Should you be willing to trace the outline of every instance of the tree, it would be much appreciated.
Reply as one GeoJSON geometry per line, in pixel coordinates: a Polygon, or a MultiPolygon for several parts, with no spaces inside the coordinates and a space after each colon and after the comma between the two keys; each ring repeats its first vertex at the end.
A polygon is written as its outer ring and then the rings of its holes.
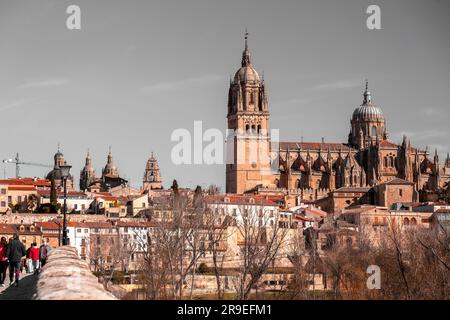
{"type": "Polygon", "coordinates": [[[261,208],[258,212],[256,206],[244,205],[239,208],[241,215],[237,217],[236,224],[239,242],[241,242],[240,248],[241,254],[240,272],[237,278],[236,290],[238,299],[243,300],[248,299],[252,289],[256,288],[261,278],[276,259],[281,257],[280,249],[284,243],[286,234],[288,229],[283,227],[279,220],[279,215],[273,215],[269,211],[261,208]]]}

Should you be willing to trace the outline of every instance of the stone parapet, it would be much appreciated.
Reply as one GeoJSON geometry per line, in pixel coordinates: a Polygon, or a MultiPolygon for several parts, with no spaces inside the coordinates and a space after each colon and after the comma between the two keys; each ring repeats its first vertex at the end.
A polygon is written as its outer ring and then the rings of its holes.
{"type": "Polygon", "coordinates": [[[65,246],[49,250],[47,263],[40,272],[38,280],[36,293],[34,297],[35,300],[117,300],[112,294],[104,289],[90,270],[87,262],[78,258],[75,247],[65,246]]]}

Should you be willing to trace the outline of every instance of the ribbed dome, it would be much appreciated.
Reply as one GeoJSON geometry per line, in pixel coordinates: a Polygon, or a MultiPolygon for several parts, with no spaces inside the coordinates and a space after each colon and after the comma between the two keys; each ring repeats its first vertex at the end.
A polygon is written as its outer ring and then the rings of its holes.
{"type": "Polygon", "coordinates": [[[368,89],[368,83],[366,80],[366,89],[363,95],[364,99],[362,105],[356,108],[353,114],[353,119],[356,120],[382,120],[384,117],[381,109],[375,105],[372,101],[371,94],[368,89]]]}
{"type": "Polygon", "coordinates": [[[239,69],[236,73],[234,79],[234,83],[241,82],[260,82],[260,78],[259,75],[252,65],[250,64],[251,65],[244,66],[239,69]]]}
{"type": "Polygon", "coordinates": [[[364,104],[356,108],[353,114],[353,119],[369,120],[373,119],[376,120],[381,119],[384,117],[381,109],[378,107],[372,104],[364,104]]]}

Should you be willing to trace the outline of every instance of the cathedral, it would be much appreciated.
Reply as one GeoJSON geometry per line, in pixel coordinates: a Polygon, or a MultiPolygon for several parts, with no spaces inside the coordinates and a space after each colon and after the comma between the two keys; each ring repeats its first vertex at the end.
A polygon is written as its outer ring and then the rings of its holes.
{"type": "Polygon", "coordinates": [[[120,177],[118,169],[114,163],[110,147],[109,153],[107,157],[107,162],[104,168],[102,169],[102,173],[101,177],[96,177],[95,170],[92,165],[92,160],[90,156],[89,150],[86,156],[85,165],[80,173],[80,183],[79,181],[80,190],[85,191],[108,191],[112,188],[123,185],[127,185],[128,181],[120,177]]]}
{"type": "MultiPolygon", "coordinates": [[[[63,183],[61,175],[61,171],[59,168],[66,163],[64,156],[61,152],[58,144],[58,149],[54,156],[54,166],[53,170],[49,172],[46,176],[46,178],[54,183],[56,190],[61,191],[63,191],[63,183]]],[[[74,180],[72,175],[69,175],[67,179],[66,184],[68,190],[73,190],[74,188],[74,180]]]]}
{"type": "Polygon", "coordinates": [[[269,116],[267,91],[264,78],[260,77],[253,65],[246,34],[244,50],[242,54],[241,65],[230,82],[227,113],[228,129],[233,130],[233,162],[226,165],[226,193],[235,193],[258,192],[264,190],[283,190],[299,194],[327,194],[331,191],[344,187],[360,188],[375,186],[398,178],[414,184],[414,191],[435,192],[450,180],[450,158],[448,154],[444,163],[440,163],[437,150],[431,158],[428,148],[421,150],[412,146],[405,136],[399,145],[389,140],[385,118],[381,108],[374,103],[367,80],[361,104],[355,108],[350,121],[350,130],[347,142],[342,143],[316,142],[281,142],[273,149],[269,133],[269,116]]]}

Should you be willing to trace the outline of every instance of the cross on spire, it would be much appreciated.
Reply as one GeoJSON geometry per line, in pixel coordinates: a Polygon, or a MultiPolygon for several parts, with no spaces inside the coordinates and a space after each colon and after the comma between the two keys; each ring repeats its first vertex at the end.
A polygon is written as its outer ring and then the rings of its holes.
{"type": "Polygon", "coordinates": [[[363,104],[367,104],[371,102],[371,93],[369,92],[368,85],[368,81],[366,78],[365,91],[363,95],[364,97],[363,104]]]}
{"type": "Polygon", "coordinates": [[[246,27],[245,32],[245,38],[244,36],[245,42],[245,48],[243,52],[241,66],[244,67],[245,67],[251,64],[251,61],[250,52],[248,48],[248,32],[246,27]]]}

